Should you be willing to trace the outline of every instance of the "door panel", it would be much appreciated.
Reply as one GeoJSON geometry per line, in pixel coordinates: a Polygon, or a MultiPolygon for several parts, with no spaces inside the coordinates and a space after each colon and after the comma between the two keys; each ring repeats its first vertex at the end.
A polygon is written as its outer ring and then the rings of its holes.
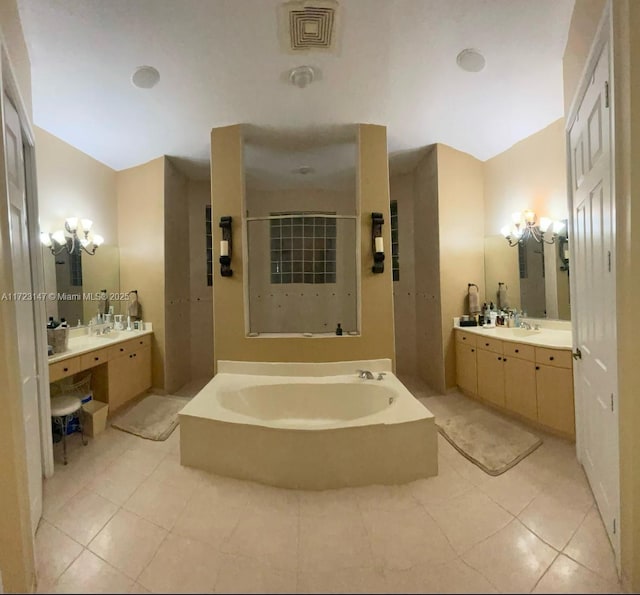
{"type": "MultiPolygon", "coordinates": [[[[14,300],[17,325],[19,329],[18,342],[22,388],[21,397],[23,412],[30,507],[32,530],[34,534],[42,513],[42,465],[40,435],[39,400],[37,367],[34,302],[28,299],[14,300]]],[[[12,270],[13,274],[13,290],[19,295],[28,296],[33,294],[32,274],[30,261],[25,182],[24,159],[20,121],[16,110],[5,95],[4,101],[5,121],[5,131],[4,138],[9,195],[12,270]]]]}
{"type": "Polygon", "coordinates": [[[571,156],[586,152],[587,160],[572,159],[571,173],[574,190],[572,205],[573,228],[573,255],[576,295],[572,297],[572,318],[575,329],[575,341],[583,356],[574,364],[574,380],[576,403],[579,415],[578,436],[578,455],[584,467],[606,528],[615,551],[619,553],[619,541],[614,529],[619,518],[619,459],[618,444],[615,264],[615,207],[612,194],[610,112],[608,105],[609,56],[607,43],[601,54],[569,135],[571,156]]]}

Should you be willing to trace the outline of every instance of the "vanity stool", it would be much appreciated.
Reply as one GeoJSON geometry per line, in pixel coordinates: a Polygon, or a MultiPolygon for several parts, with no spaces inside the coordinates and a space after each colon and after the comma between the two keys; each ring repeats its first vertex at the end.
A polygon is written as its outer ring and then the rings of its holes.
{"type": "Polygon", "coordinates": [[[84,434],[81,416],[82,403],[79,396],[70,394],[63,394],[51,398],[51,416],[54,423],[61,428],[62,433],[64,465],[67,465],[66,438],[68,425],[71,420],[77,417],[82,439],[82,444],[86,447],[87,441],[84,434]]]}

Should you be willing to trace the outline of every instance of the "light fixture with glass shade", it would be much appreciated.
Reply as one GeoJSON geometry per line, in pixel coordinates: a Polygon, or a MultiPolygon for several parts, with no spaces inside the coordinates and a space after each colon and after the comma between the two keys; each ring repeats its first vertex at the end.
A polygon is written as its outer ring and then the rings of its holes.
{"type": "Polygon", "coordinates": [[[70,217],[65,220],[65,230],[58,230],[52,233],[46,232],[41,232],[40,237],[41,243],[50,248],[51,252],[55,255],[59,254],[64,250],[71,254],[75,252],[83,251],[90,255],[94,255],[98,247],[103,244],[104,239],[101,235],[91,232],[93,225],[93,221],[85,218],[70,217]]]}
{"type": "Polygon", "coordinates": [[[539,243],[553,244],[556,240],[559,234],[565,228],[565,222],[558,220],[552,220],[546,217],[540,217],[539,223],[534,211],[528,209],[522,212],[517,212],[512,215],[512,221],[511,225],[506,225],[501,228],[500,232],[507,240],[510,246],[514,247],[532,238],[539,243]]]}

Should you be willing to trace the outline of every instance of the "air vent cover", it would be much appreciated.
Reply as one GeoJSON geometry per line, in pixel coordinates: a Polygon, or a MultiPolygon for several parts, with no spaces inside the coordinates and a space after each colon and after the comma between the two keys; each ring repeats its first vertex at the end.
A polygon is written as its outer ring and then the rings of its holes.
{"type": "Polygon", "coordinates": [[[338,3],[333,0],[305,0],[288,2],[280,6],[280,31],[281,43],[284,50],[293,53],[312,50],[335,51],[337,38],[338,10],[338,3]]]}

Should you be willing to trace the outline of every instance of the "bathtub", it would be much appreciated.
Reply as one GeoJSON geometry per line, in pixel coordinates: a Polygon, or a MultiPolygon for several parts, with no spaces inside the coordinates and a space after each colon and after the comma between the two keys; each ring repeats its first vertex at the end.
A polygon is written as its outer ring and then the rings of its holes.
{"type": "Polygon", "coordinates": [[[434,417],[404,386],[392,372],[389,359],[328,363],[274,363],[218,361],[218,374],[179,412],[181,464],[223,475],[281,487],[321,490],[330,488],[376,484],[398,484],[437,474],[437,433],[434,417]],[[356,369],[370,369],[376,378],[380,372],[384,373],[381,380],[359,379],[356,369]]]}

